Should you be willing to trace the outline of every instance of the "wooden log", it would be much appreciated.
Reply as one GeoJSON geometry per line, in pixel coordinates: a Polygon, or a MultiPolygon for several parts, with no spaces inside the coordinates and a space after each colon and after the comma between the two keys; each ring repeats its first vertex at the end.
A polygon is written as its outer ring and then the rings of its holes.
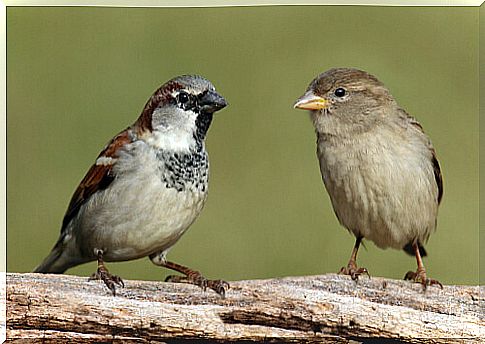
{"type": "Polygon", "coordinates": [[[131,342],[135,343],[164,342],[172,343],[176,340],[198,340],[214,342],[241,341],[254,342],[263,341],[292,342],[367,342],[376,338],[407,342],[452,343],[460,342],[481,342],[485,333],[483,301],[485,287],[471,286],[444,286],[443,290],[435,286],[423,291],[420,285],[404,281],[361,277],[357,283],[348,277],[333,274],[231,282],[231,286],[224,299],[210,290],[204,291],[196,286],[161,282],[125,280],[125,288],[119,288],[116,297],[112,296],[103,283],[76,276],[8,273],[6,290],[7,308],[7,339],[12,342],[29,340],[34,342],[73,343],[90,341],[97,342],[131,342]]]}

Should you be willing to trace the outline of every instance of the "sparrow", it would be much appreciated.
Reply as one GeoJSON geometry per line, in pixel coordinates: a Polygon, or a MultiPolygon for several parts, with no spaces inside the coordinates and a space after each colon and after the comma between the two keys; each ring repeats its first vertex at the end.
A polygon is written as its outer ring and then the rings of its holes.
{"type": "Polygon", "coordinates": [[[97,270],[90,279],[102,280],[115,296],[116,285],[124,286],[122,279],[108,271],[104,262],[128,261],[148,256],[154,264],[182,273],[185,276],[168,276],[167,281],[189,283],[212,289],[223,296],[229,285],[221,280],[207,280],[199,272],[167,260],[166,254],[198,217],[206,201],[208,191],[209,161],[204,142],[215,112],[226,107],[227,102],[215,89],[211,82],[200,76],[184,75],[173,78],[157,89],[149,99],[135,123],[114,137],[101,152],[75,191],[63,219],[60,236],[52,251],[34,271],[40,273],[62,273],[72,267],[88,262],[97,260],[97,270]]]}
{"type": "Polygon", "coordinates": [[[356,266],[357,252],[363,239],[371,240],[380,248],[402,249],[417,258],[417,272],[409,271],[404,278],[422,284],[424,289],[429,285],[443,286],[439,281],[428,278],[422,259],[426,254],[423,245],[436,228],[438,209],[443,193],[442,175],[435,150],[419,122],[400,107],[383,83],[374,76],[364,71],[351,68],[333,68],[319,75],[311,82],[306,91],[294,104],[295,108],[309,110],[317,138],[317,152],[322,178],[338,220],[346,228],[355,235],[356,240],[348,265],[339,271],[357,281],[359,275],[368,274],[368,269],[356,266]]]}

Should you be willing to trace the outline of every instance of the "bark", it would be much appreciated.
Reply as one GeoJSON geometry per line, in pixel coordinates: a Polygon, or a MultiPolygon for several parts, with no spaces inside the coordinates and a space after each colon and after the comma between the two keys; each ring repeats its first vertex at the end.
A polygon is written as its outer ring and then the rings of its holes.
{"type": "Polygon", "coordinates": [[[451,343],[461,342],[480,342],[485,333],[483,299],[485,287],[471,286],[444,286],[443,290],[435,286],[423,291],[420,285],[404,281],[361,277],[357,283],[348,277],[334,274],[232,282],[225,299],[210,290],[204,291],[196,286],[161,282],[125,280],[125,288],[119,288],[116,297],[112,296],[103,283],[76,276],[8,273],[6,289],[7,309],[7,341],[67,342],[72,343],[91,341],[100,342],[131,342],[135,343],[193,341],[219,341],[336,342],[372,342],[376,338],[408,342],[451,343]]]}

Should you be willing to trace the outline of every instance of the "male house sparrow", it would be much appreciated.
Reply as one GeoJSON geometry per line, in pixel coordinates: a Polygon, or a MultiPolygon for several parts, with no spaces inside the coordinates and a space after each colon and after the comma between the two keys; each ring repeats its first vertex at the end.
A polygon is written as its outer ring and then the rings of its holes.
{"type": "Polygon", "coordinates": [[[74,193],[63,220],[60,237],[49,255],[34,271],[44,273],[63,273],[68,268],[97,259],[98,267],[92,278],[102,280],[115,295],[115,284],[124,285],[118,276],[110,274],[103,261],[126,261],[148,256],[154,264],[180,272],[186,276],[169,276],[167,280],[194,284],[204,288],[209,287],[223,296],[229,284],[220,280],[207,280],[198,272],[166,260],[166,254],[185,232],[201,212],[207,197],[209,164],[204,141],[214,113],[227,105],[225,100],[208,80],[199,76],[179,76],[167,82],[154,92],[135,123],[114,137],[103,150],[74,193]]]}
{"type": "Polygon", "coordinates": [[[422,245],[436,227],[438,208],[443,192],[443,187],[440,169],[433,146],[419,123],[399,106],[386,87],[375,77],[363,71],[349,68],[335,68],[317,76],[310,84],[305,94],[296,101],[294,108],[310,110],[317,137],[317,153],[323,180],[339,222],[356,236],[356,241],[349,263],[340,272],[349,275],[355,280],[363,273],[367,273],[367,269],[357,267],[356,260],[358,248],[363,238],[371,240],[379,247],[401,249],[417,257],[417,272],[408,272],[404,278],[422,283],[424,287],[434,284],[441,285],[438,281],[428,278],[421,257],[427,255],[422,245]]]}

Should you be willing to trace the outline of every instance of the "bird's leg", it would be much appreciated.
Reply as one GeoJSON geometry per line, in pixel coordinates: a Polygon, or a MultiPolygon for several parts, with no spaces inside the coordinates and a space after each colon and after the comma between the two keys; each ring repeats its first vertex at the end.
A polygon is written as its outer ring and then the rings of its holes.
{"type": "Polygon", "coordinates": [[[371,277],[370,276],[367,269],[365,268],[361,268],[357,267],[356,261],[357,259],[357,253],[362,240],[362,237],[357,237],[356,240],[354,247],[352,251],[351,257],[346,267],[342,267],[339,273],[339,274],[343,274],[351,276],[352,280],[356,281],[360,275],[365,274],[369,277],[371,277]]]}
{"type": "Polygon", "coordinates": [[[427,278],[426,270],[422,261],[421,255],[419,251],[419,247],[417,242],[412,244],[414,249],[417,263],[417,272],[409,271],[407,272],[404,278],[406,280],[411,280],[417,283],[421,283],[423,287],[424,291],[428,285],[438,285],[442,290],[443,288],[442,284],[439,281],[432,279],[427,278]]]}
{"type": "Polygon", "coordinates": [[[229,288],[229,284],[222,280],[209,280],[202,276],[200,272],[196,271],[184,266],[168,261],[164,261],[160,263],[160,265],[169,269],[171,269],[181,273],[186,276],[181,276],[171,275],[166,278],[165,282],[183,283],[187,283],[196,285],[200,287],[204,290],[208,287],[223,297],[225,296],[225,291],[229,288]]]}
{"type": "Polygon", "coordinates": [[[98,264],[97,271],[93,273],[89,280],[102,280],[109,289],[110,289],[114,297],[116,294],[116,290],[115,286],[116,284],[120,286],[124,287],[124,283],[120,277],[111,274],[108,270],[104,264],[103,257],[103,251],[98,249],[97,254],[97,260],[98,264]]]}

